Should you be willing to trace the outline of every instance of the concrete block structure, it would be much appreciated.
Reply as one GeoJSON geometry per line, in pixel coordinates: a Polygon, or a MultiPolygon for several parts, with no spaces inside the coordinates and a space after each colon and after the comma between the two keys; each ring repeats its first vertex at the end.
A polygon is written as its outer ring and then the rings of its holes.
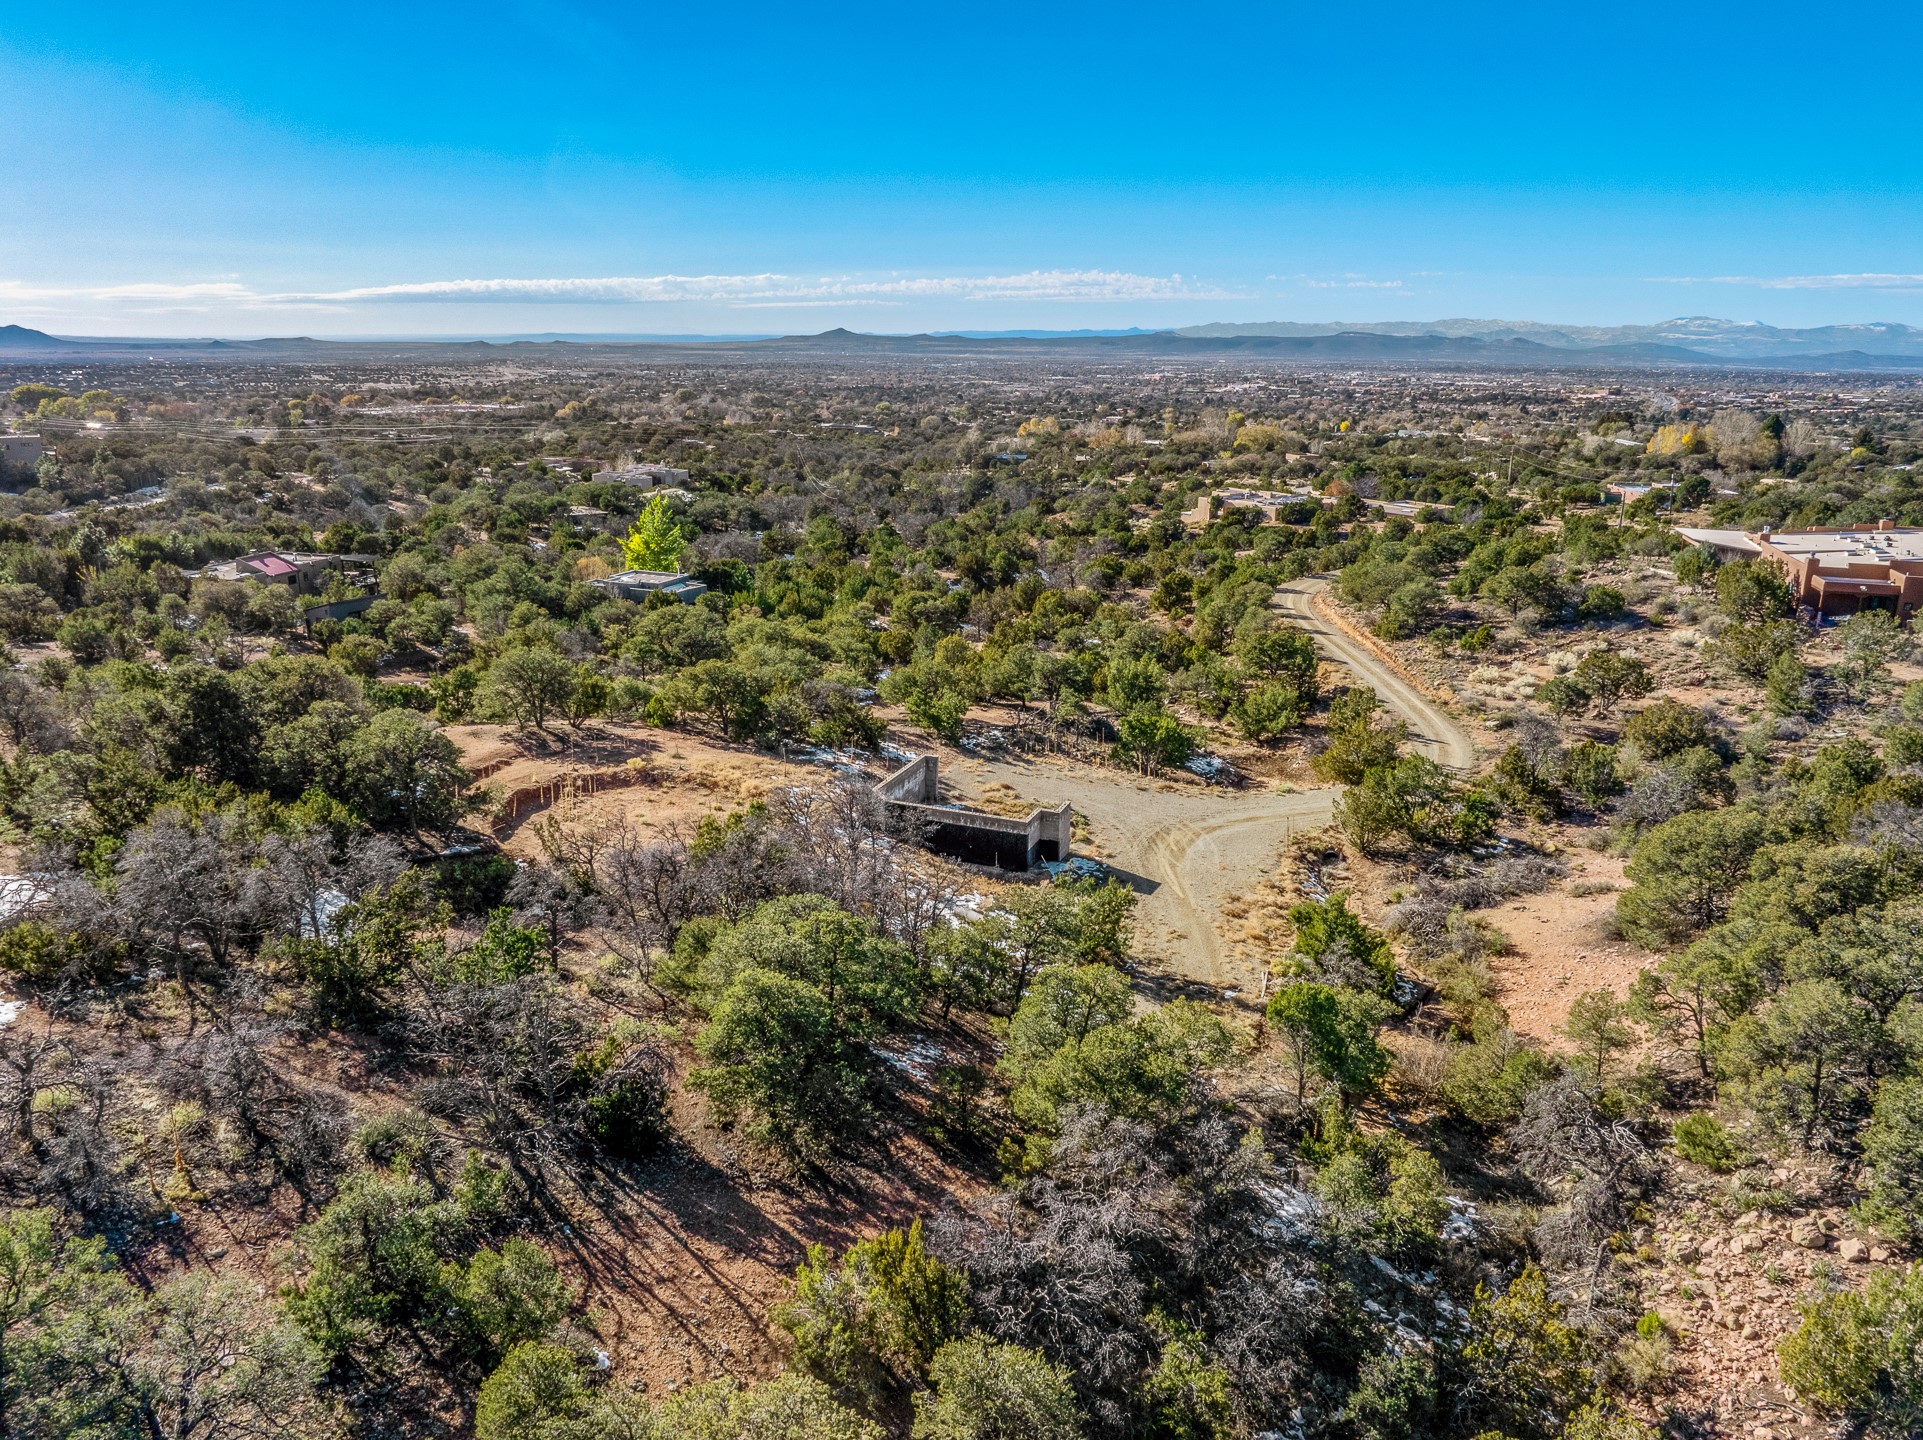
{"type": "Polygon", "coordinates": [[[313,624],[326,620],[342,620],[370,609],[381,598],[375,592],[306,608],[299,612],[303,631],[310,631],[313,624]]]}
{"type": "Polygon", "coordinates": [[[611,480],[645,489],[661,487],[684,487],[689,483],[690,475],[688,470],[657,463],[642,463],[602,472],[597,478],[603,481],[611,480]]]}
{"type": "Polygon", "coordinates": [[[639,570],[627,570],[589,581],[591,585],[619,598],[640,602],[655,594],[664,594],[689,604],[708,592],[705,584],[685,574],[639,570]]]}
{"type": "Polygon", "coordinates": [[[1037,808],[1022,820],[940,803],[938,756],[929,753],[913,759],[877,783],[876,790],[895,815],[911,826],[928,849],[968,863],[1012,871],[1027,871],[1042,861],[1061,861],[1070,857],[1072,842],[1072,807],[1065,804],[1055,809],[1037,808]]]}
{"type": "Polygon", "coordinates": [[[13,469],[23,471],[31,471],[46,452],[42,438],[36,434],[0,434],[0,469],[13,469]]]}
{"type": "Polygon", "coordinates": [[[1798,607],[1806,606],[1823,616],[1846,616],[1868,608],[1889,610],[1905,623],[1914,619],[1923,599],[1923,528],[1899,527],[1887,520],[1857,528],[1745,532],[1677,527],[1676,533],[1686,540],[1713,550],[1722,559],[1763,559],[1776,565],[1790,582],[1798,607]]]}

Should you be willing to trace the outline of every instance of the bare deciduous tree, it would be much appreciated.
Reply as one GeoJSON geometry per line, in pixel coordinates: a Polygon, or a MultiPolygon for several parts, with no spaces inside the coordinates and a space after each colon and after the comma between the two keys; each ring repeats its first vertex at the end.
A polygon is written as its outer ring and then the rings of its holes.
{"type": "Polygon", "coordinates": [[[1534,1238],[1546,1266],[1556,1275],[1578,1319],[1612,1314],[1619,1307],[1610,1278],[1610,1240],[1627,1224],[1630,1202],[1644,1191],[1651,1178],[1650,1152],[1627,1124],[1604,1115],[1576,1072],[1570,1071],[1531,1092],[1508,1138],[1524,1171],[1562,1202],[1537,1225],[1534,1238]]]}
{"type": "Polygon", "coordinates": [[[129,1208],[130,1198],[122,1171],[121,1149],[107,1125],[107,1107],[119,1079],[102,1066],[89,1066],[72,1071],[40,1112],[36,1150],[40,1163],[40,1184],[61,1194],[75,1208],[90,1217],[113,1214],[129,1208]]]}
{"type": "Polygon", "coordinates": [[[595,1139],[596,1100],[624,1089],[630,1101],[657,1107],[665,1096],[667,1066],[657,1047],[647,1041],[618,1041],[590,1074],[579,1063],[595,1034],[581,1016],[579,1002],[550,975],[538,974],[495,984],[458,982],[427,985],[410,1019],[409,1040],[412,1057],[433,1072],[415,1096],[426,1111],[483,1129],[496,1144],[527,1166],[564,1158],[595,1139]]]}
{"type": "Polygon", "coordinates": [[[969,1270],[975,1310],[991,1333],[1034,1348],[1075,1370],[1083,1402],[1105,1429],[1120,1430],[1128,1421],[1129,1392],[1160,1343],[1142,1312],[1151,1292],[1198,1323],[1214,1354],[1229,1371],[1249,1429],[1273,1428],[1299,1401],[1319,1338],[1331,1332],[1331,1301],[1308,1249],[1308,1231],[1279,1224],[1270,1195],[1278,1180],[1263,1149],[1249,1142],[1198,1082],[1189,1107],[1174,1123],[1159,1127],[1114,1118],[1096,1107],[1069,1111],[1045,1169],[1021,1188],[938,1218],[931,1233],[942,1257],[969,1270]]]}
{"type": "Polygon", "coordinates": [[[35,1141],[35,1102],[42,1092],[59,1083],[72,1057],[66,1043],[47,1030],[33,1031],[22,1026],[0,1031],[0,1095],[4,1095],[4,1109],[10,1118],[10,1137],[29,1148],[35,1141]]]}
{"type": "Polygon", "coordinates": [[[1790,421],[1784,433],[1782,442],[1785,454],[1796,459],[1808,459],[1824,446],[1823,437],[1813,422],[1805,418],[1790,421]]]}
{"type": "Polygon", "coordinates": [[[523,865],[509,886],[505,899],[513,909],[515,924],[541,931],[550,963],[558,965],[561,948],[569,936],[597,922],[603,910],[594,891],[568,870],[536,862],[523,865]]]}
{"type": "Polygon", "coordinates": [[[386,836],[356,837],[350,845],[341,846],[325,828],[315,826],[287,835],[269,835],[261,845],[259,855],[265,869],[272,913],[304,936],[319,938],[327,934],[327,921],[341,905],[357,898],[376,885],[390,883],[406,869],[406,857],[397,842],[386,836]]]}
{"type": "Polygon", "coordinates": [[[289,1078],[269,1057],[284,1028],[254,1019],[242,1019],[217,1029],[196,1033],[167,1050],[158,1069],[161,1084],[173,1097],[198,1103],[211,1115],[224,1119],[253,1154],[267,1156],[279,1173],[301,1185],[324,1178],[338,1168],[352,1121],[345,1097],[331,1087],[289,1078]]]}
{"type": "Polygon", "coordinates": [[[18,749],[48,755],[71,746],[74,741],[73,729],[57,697],[18,670],[0,671],[0,727],[18,749]]]}
{"type": "Polygon", "coordinates": [[[130,833],[115,865],[114,911],[122,933],[132,946],[172,966],[192,1020],[195,1011],[193,981],[198,963],[204,958],[217,971],[225,971],[237,956],[253,951],[286,917],[283,897],[241,818],[228,814],[212,814],[196,825],[172,808],[160,811],[149,823],[130,833]]]}

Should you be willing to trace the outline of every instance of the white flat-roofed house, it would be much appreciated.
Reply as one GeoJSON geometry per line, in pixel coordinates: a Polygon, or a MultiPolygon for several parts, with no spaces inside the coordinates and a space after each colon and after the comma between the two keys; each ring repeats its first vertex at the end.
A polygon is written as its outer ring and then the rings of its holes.
{"type": "Polygon", "coordinates": [[[690,478],[689,471],[655,463],[643,463],[602,472],[594,478],[601,481],[612,480],[646,489],[668,486],[686,486],[690,478]]]}
{"type": "Polygon", "coordinates": [[[1204,493],[1198,496],[1193,506],[1182,516],[1186,524],[1202,527],[1229,509],[1244,508],[1260,511],[1265,523],[1275,523],[1280,511],[1306,501],[1320,500],[1325,504],[1334,502],[1318,496],[1305,487],[1284,491],[1268,491],[1229,487],[1204,493]]]}
{"type": "Polygon", "coordinates": [[[589,581],[594,587],[619,598],[640,602],[656,594],[668,595],[685,603],[691,603],[708,592],[705,584],[686,574],[640,570],[628,570],[589,581]]]}
{"type": "Polygon", "coordinates": [[[47,451],[40,435],[24,434],[0,434],[0,475],[11,475],[32,472],[47,451]]]}

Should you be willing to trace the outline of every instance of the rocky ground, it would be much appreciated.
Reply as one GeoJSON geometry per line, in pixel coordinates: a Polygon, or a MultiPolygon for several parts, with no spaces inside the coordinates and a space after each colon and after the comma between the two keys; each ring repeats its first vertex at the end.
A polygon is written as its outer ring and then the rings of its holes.
{"type": "Polygon", "coordinates": [[[1669,1174],[1636,1257],[1644,1304],[1660,1316],[1673,1343],[1671,1383],[1651,1399],[1656,1414],[1673,1411],[1688,1433],[1770,1440],[1831,1434],[1830,1427],[1803,1408],[1778,1377],[1777,1345],[1800,1325],[1799,1301],[1826,1283],[1861,1287],[1879,1267],[1902,1268],[1911,1258],[1850,1221],[1847,1178],[1824,1163],[1789,1164],[1723,1179],[1677,1161],[1669,1174]]]}

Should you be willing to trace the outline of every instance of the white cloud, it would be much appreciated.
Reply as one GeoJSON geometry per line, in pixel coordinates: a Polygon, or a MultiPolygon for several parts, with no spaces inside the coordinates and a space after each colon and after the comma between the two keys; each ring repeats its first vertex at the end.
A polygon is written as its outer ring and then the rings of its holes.
{"type": "Polygon", "coordinates": [[[994,276],[835,276],[808,278],[780,274],[518,279],[459,279],[377,285],[316,292],[261,292],[236,281],[43,288],[0,279],[0,303],[35,307],[53,302],[90,301],[133,309],[314,308],[398,303],[635,304],[697,302],[755,308],[873,303],[894,304],[921,299],[1048,302],[1133,301],[1236,298],[1227,292],[1180,275],[1152,276],[1119,271],[1053,269],[994,276]]]}
{"type": "Polygon", "coordinates": [[[1740,286],[1777,290],[1869,289],[1909,291],[1923,289],[1923,275],[1879,272],[1861,272],[1823,275],[1801,275],[1768,277],[1746,276],[1656,277],[1657,283],[1678,284],[1710,284],[1740,286]]]}
{"type": "Polygon", "coordinates": [[[782,274],[535,279],[450,280],[366,287],[285,298],[318,302],[413,301],[484,301],[526,303],[653,303],[683,301],[768,303],[946,298],[968,300],[1034,300],[1045,301],[1183,299],[1214,296],[1213,291],[1179,275],[1160,277],[1112,271],[1059,269],[998,276],[795,277],[782,274]]]}
{"type": "Polygon", "coordinates": [[[1323,279],[1303,277],[1302,282],[1308,289],[1374,289],[1393,290],[1403,288],[1403,280],[1372,280],[1360,276],[1349,275],[1333,279],[1323,279]]]}
{"type": "Polygon", "coordinates": [[[82,287],[31,286],[18,281],[0,280],[0,306],[21,311],[37,312],[78,301],[91,302],[135,311],[196,310],[257,303],[260,297],[245,285],[232,281],[185,283],[138,283],[82,287]]]}

